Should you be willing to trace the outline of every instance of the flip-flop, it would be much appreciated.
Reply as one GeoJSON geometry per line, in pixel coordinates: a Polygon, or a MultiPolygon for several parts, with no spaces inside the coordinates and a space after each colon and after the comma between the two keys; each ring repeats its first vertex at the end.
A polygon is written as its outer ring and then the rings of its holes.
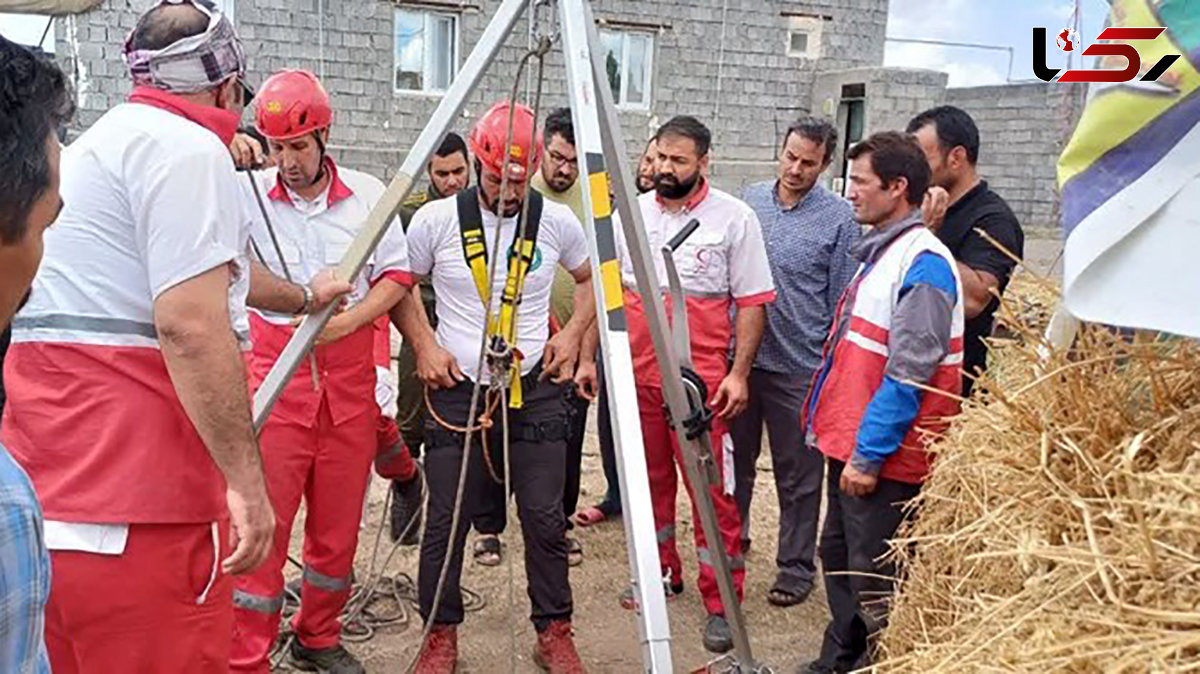
{"type": "Polygon", "coordinates": [[[807,587],[803,586],[793,589],[786,589],[777,584],[769,590],[767,597],[768,604],[778,607],[790,607],[798,605],[804,602],[811,593],[813,587],[810,583],[807,587]]]}
{"type": "Polygon", "coordinates": [[[577,526],[584,528],[598,524],[606,520],[607,516],[599,507],[593,506],[579,511],[574,515],[574,520],[577,526]]]}
{"type": "Polygon", "coordinates": [[[473,548],[473,554],[475,562],[481,565],[488,566],[499,566],[502,562],[502,545],[498,537],[494,535],[485,535],[479,537],[476,541],[473,548]]]}

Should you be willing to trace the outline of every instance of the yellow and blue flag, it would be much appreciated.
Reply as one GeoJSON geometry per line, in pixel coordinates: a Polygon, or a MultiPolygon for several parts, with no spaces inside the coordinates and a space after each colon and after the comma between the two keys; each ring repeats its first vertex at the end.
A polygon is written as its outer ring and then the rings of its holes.
{"type": "Polygon", "coordinates": [[[1067,310],[1079,319],[1200,337],[1200,14],[1200,0],[1113,0],[1108,25],[1120,27],[1165,27],[1165,31],[1153,41],[1136,41],[1144,72],[1168,54],[1183,55],[1156,81],[1090,85],[1087,104],[1073,135],[1058,161],[1058,182],[1062,197],[1061,222],[1065,239],[1063,295],[1067,310]]]}

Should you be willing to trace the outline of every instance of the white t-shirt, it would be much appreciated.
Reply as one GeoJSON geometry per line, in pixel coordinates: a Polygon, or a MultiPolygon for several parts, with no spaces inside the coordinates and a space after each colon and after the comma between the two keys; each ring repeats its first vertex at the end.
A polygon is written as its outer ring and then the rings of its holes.
{"type": "MultiPolygon", "coordinates": [[[[455,197],[427,203],[415,213],[407,233],[410,264],[414,274],[431,277],[437,300],[437,341],[456,358],[463,373],[474,381],[478,378],[477,366],[480,346],[485,326],[486,314],[463,250],[455,197]]],[[[556,267],[560,265],[569,270],[577,270],[589,261],[583,226],[568,207],[545,199],[533,262],[527,275],[517,318],[517,347],[523,353],[522,374],[527,374],[541,359],[549,331],[549,303],[556,267]]],[[[497,312],[508,269],[507,257],[497,262],[492,285],[493,313],[497,312]]],[[[482,212],[489,267],[499,218],[484,207],[482,212]]],[[[503,250],[508,251],[512,246],[516,217],[504,219],[500,234],[503,250]]],[[[486,371],[482,381],[487,381],[486,371]]]]}

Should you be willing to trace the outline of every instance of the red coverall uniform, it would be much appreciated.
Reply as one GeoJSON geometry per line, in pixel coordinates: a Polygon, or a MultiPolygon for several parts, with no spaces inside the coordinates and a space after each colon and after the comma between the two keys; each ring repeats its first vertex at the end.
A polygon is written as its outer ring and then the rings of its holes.
{"type": "Polygon", "coordinates": [[[235,114],[194,104],[164,91],[138,87],[128,103],[113,108],[63,151],[61,187],[65,208],[45,237],[45,257],[27,306],[14,322],[13,342],[5,363],[8,398],[3,425],[3,442],[32,479],[45,513],[45,541],[51,552],[52,582],[45,622],[48,652],[54,672],[209,672],[223,669],[228,659],[233,579],[220,571],[219,561],[230,554],[224,480],[181,404],[164,361],[154,321],[154,301],[166,290],[223,265],[231,265],[234,282],[228,295],[231,324],[245,344],[250,336],[245,313],[249,274],[245,265],[246,229],[234,168],[227,147],[239,123],[235,114]]]}
{"type": "MultiPolygon", "coordinates": [[[[316,347],[285,388],[260,436],[265,473],[277,519],[273,552],[254,574],[238,578],[234,594],[235,623],[231,670],[267,673],[268,655],[278,630],[284,585],[283,573],[293,521],[303,496],[306,507],[302,604],[291,625],[304,648],[327,649],[339,644],[341,624],[338,618],[348,600],[364,496],[372,463],[377,453],[380,409],[376,399],[375,330],[374,321],[335,342],[316,347]]],[[[273,169],[258,175],[284,260],[295,282],[308,283],[318,272],[339,262],[384,189],[382,182],[366,174],[338,167],[327,157],[325,167],[332,175],[329,188],[310,203],[286,187],[273,169]]],[[[385,281],[411,287],[403,232],[398,223],[390,228],[359,279],[349,300],[351,304],[362,300],[372,285],[385,281]]],[[[293,333],[291,318],[253,310],[250,318],[254,345],[251,360],[251,381],[260,385],[293,333]]],[[[252,218],[251,234],[271,270],[282,277],[284,270],[260,215],[252,218]]],[[[248,209],[257,214],[258,206],[248,185],[244,191],[248,209]]]]}
{"type": "MultiPolygon", "coordinates": [[[[679,213],[668,212],[653,191],[638,198],[651,251],[658,251],[694,217],[702,224],[674,254],[686,298],[693,361],[698,374],[705,380],[711,398],[727,374],[733,336],[733,308],[768,304],[776,296],[758,218],[747,204],[705,183],[679,213]]],[[[682,585],[682,569],[675,537],[675,512],[677,485],[676,463],[682,461],[680,450],[666,416],[660,376],[642,303],[621,229],[617,226],[634,369],[639,373],[637,391],[660,558],[665,578],[675,587],[682,585]]],[[[740,520],[733,494],[733,447],[724,422],[715,418],[711,435],[714,457],[722,475],[723,485],[710,488],[726,552],[730,559],[736,588],[741,599],[745,570],[740,548],[740,520]]],[[[724,615],[708,546],[693,502],[694,537],[699,563],[699,588],[709,615],[724,615]]],[[[670,314],[667,278],[662,258],[653,259],[670,314]]],[[[684,485],[691,497],[693,488],[684,475],[684,485]]]]}

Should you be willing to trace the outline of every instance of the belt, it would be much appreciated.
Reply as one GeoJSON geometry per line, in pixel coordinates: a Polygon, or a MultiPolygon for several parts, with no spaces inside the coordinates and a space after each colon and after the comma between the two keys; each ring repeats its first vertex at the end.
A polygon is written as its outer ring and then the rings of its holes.
{"type": "MultiPolygon", "coordinates": [[[[535,423],[515,423],[511,425],[509,436],[510,441],[539,442],[557,442],[566,440],[568,433],[568,423],[564,420],[559,419],[535,423]]],[[[426,433],[427,443],[430,447],[445,446],[461,446],[465,439],[465,434],[460,432],[447,430],[439,425],[430,426],[426,425],[426,433]]],[[[502,431],[498,427],[491,429],[490,433],[498,434],[502,431]]]]}

